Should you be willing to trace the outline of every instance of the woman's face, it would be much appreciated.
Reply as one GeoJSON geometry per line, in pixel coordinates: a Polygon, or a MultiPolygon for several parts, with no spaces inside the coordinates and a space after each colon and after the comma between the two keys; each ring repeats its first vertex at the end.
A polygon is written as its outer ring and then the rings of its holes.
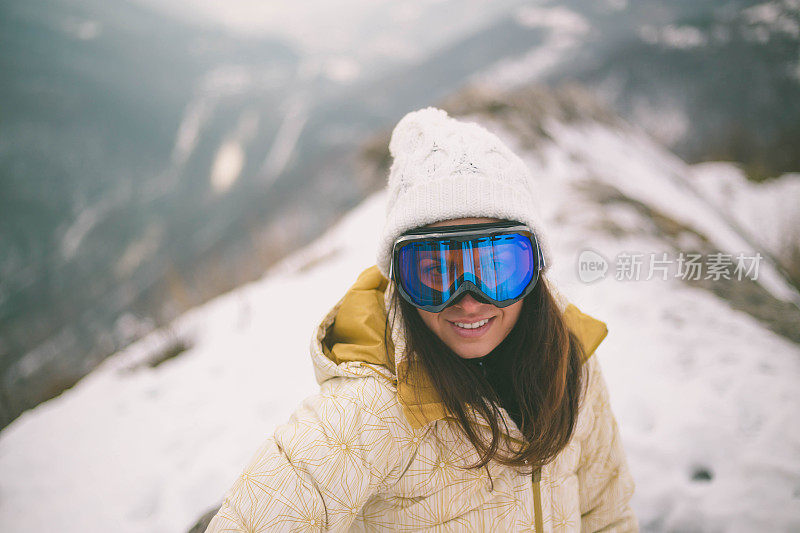
{"type": "MultiPolygon", "coordinates": [[[[504,308],[499,308],[491,304],[479,302],[468,293],[455,304],[446,308],[437,314],[417,309],[423,321],[441,340],[459,356],[463,358],[474,358],[483,356],[489,353],[503,341],[513,328],[517,321],[523,304],[522,300],[504,308]],[[468,329],[457,324],[472,325],[488,320],[486,324],[478,328],[468,329]]],[[[462,218],[435,223],[426,227],[473,224],[499,221],[492,218],[462,218]]]]}

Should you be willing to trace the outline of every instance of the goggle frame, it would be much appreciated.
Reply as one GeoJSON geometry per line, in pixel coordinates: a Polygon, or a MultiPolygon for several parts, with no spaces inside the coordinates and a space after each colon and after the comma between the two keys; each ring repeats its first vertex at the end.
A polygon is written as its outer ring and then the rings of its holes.
{"type": "Polygon", "coordinates": [[[546,268],[546,264],[543,252],[534,232],[527,225],[514,221],[416,228],[402,234],[393,244],[389,276],[394,282],[401,297],[416,307],[429,312],[437,313],[458,302],[465,293],[470,293],[476,300],[502,308],[509,306],[521,300],[531,292],[538,282],[540,272],[546,268]],[[406,291],[397,275],[399,271],[399,250],[410,242],[445,239],[461,242],[513,233],[522,234],[529,239],[535,251],[536,262],[531,280],[520,295],[506,300],[496,300],[485,293],[471,281],[463,281],[464,274],[453,283],[460,283],[457,290],[445,301],[436,305],[423,305],[415,302],[413,297],[406,291]]]}

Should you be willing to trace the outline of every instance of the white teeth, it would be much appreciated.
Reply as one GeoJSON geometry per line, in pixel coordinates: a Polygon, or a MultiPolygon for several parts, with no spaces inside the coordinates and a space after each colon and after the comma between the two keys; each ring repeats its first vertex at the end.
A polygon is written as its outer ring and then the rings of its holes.
{"type": "Polygon", "coordinates": [[[481,327],[487,323],[488,323],[489,319],[485,319],[485,320],[470,324],[465,323],[455,322],[456,325],[461,328],[468,329],[473,329],[481,327]]]}

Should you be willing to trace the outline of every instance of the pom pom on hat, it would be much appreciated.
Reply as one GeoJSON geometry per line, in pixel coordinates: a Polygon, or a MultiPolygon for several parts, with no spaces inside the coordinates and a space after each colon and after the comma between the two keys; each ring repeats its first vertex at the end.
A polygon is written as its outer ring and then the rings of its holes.
{"type": "Polygon", "coordinates": [[[519,221],[531,228],[540,243],[547,267],[552,262],[535,201],[531,176],[525,164],[498,137],[479,125],[454,119],[441,109],[430,107],[406,114],[394,128],[389,145],[393,161],[389,174],[386,219],[378,249],[377,264],[384,276],[388,277],[392,248],[395,241],[405,231],[436,222],[458,218],[485,217],[519,221]]]}
{"type": "Polygon", "coordinates": [[[449,118],[446,112],[440,109],[430,107],[405,115],[395,127],[392,134],[389,146],[390,153],[395,158],[415,151],[424,140],[426,133],[426,129],[430,133],[434,125],[444,126],[449,118]]]}

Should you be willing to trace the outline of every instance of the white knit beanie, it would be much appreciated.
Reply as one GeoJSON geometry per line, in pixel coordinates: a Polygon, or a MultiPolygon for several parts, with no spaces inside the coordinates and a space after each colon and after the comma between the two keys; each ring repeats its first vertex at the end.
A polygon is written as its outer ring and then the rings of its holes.
{"type": "Polygon", "coordinates": [[[384,276],[388,277],[393,244],[401,234],[411,229],[441,221],[460,218],[484,217],[518,221],[528,226],[537,237],[548,267],[552,262],[534,199],[532,178],[525,164],[495,135],[475,123],[462,122],[449,117],[445,111],[431,107],[409,113],[402,118],[393,131],[389,147],[393,160],[389,175],[386,219],[378,249],[377,264],[384,276]]]}

